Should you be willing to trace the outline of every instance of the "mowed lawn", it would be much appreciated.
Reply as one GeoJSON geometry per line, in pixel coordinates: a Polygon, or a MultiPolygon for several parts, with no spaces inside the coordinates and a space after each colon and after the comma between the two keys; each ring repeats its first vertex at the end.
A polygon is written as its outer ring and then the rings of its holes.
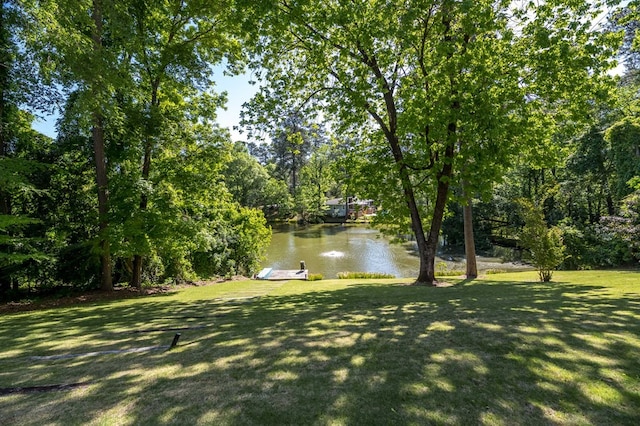
{"type": "Polygon", "coordinates": [[[450,287],[410,287],[409,280],[339,280],[307,282],[235,282],[184,289],[174,293],[0,316],[0,425],[88,424],[273,425],[402,425],[407,424],[495,425],[640,425],[640,272],[601,272],[555,272],[553,283],[537,283],[535,272],[494,275],[468,282],[449,278],[450,287]],[[181,334],[177,347],[166,351],[176,332],[181,334]]]}

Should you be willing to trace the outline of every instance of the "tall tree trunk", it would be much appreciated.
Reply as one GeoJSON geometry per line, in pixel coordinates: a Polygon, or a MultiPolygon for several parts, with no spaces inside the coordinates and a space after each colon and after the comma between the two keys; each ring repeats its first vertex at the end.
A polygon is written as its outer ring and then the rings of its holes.
{"type": "MultiPolygon", "coordinates": [[[[6,106],[7,99],[5,91],[8,86],[9,78],[9,70],[11,59],[10,52],[4,49],[8,49],[10,36],[8,28],[5,27],[5,6],[4,3],[0,6],[0,158],[5,157],[8,153],[6,106]]],[[[0,187],[0,214],[9,215],[11,214],[10,194],[0,187]]]]}
{"type": "Polygon", "coordinates": [[[435,246],[432,251],[427,239],[426,239],[421,217],[415,197],[415,194],[405,166],[401,166],[401,178],[405,200],[409,209],[413,229],[416,240],[420,262],[419,267],[418,276],[415,283],[417,285],[432,285],[435,278],[435,246]]]}
{"type": "MultiPolygon", "coordinates": [[[[159,105],[158,93],[160,82],[159,77],[152,82],[151,103],[150,109],[152,116],[150,119],[150,124],[147,128],[147,133],[145,141],[143,162],[142,171],[142,179],[146,181],[149,179],[155,129],[154,127],[156,122],[154,116],[159,105]]],[[[132,268],[132,275],[130,283],[130,287],[134,287],[141,290],[142,269],[143,265],[143,256],[135,253],[132,268]]],[[[141,212],[147,211],[148,206],[148,194],[142,193],[139,207],[141,212]]]]}
{"type": "MultiPolygon", "coordinates": [[[[132,275],[130,285],[140,290],[141,288],[142,271],[143,263],[143,256],[140,254],[135,254],[134,256],[132,268],[132,275]]],[[[145,144],[142,173],[142,177],[144,180],[148,180],[150,174],[150,170],[152,150],[152,143],[149,138],[145,144]]],[[[147,211],[148,206],[148,194],[142,193],[139,207],[141,212],[147,211]]]]}
{"type": "MultiPolygon", "coordinates": [[[[140,254],[135,254],[133,259],[132,270],[132,275],[130,283],[130,287],[134,287],[140,290],[141,288],[142,273],[143,261],[143,256],[140,254]]],[[[145,144],[142,173],[142,177],[144,180],[148,180],[150,174],[150,170],[152,150],[152,145],[151,138],[148,138],[145,144]]],[[[148,206],[148,196],[144,192],[141,196],[139,207],[141,212],[147,211],[148,206]]]]}
{"type": "Polygon", "coordinates": [[[607,215],[611,216],[615,215],[615,206],[607,178],[608,177],[604,177],[603,179],[602,186],[604,189],[606,193],[607,215]]]}
{"type": "Polygon", "coordinates": [[[476,256],[472,214],[472,202],[471,197],[466,194],[464,195],[468,203],[463,206],[464,228],[465,254],[466,260],[466,275],[467,279],[473,279],[478,277],[476,256]]]}
{"type": "MultiPolygon", "coordinates": [[[[421,268],[420,275],[418,279],[419,283],[433,284],[435,281],[435,260],[437,247],[447,201],[449,188],[449,182],[452,175],[452,166],[454,154],[454,147],[453,143],[449,143],[445,150],[445,157],[444,164],[441,171],[437,174],[438,180],[436,198],[430,229],[426,242],[426,248],[424,256],[425,270],[421,268]]],[[[451,123],[448,130],[450,135],[455,135],[457,127],[455,123],[451,123]]],[[[423,260],[421,255],[421,265],[423,260]]]]}
{"type": "MultiPolygon", "coordinates": [[[[92,136],[95,162],[96,166],[96,181],[98,189],[98,203],[100,238],[101,280],[101,289],[108,291],[113,290],[111,261],[110,252],[110,246],[108,234],[109,226],[108,214],[109,210],[108,203],[108,184],[106,168],[105,142],[104,137],[103,118],[102,113],[96,110],[93,114],[93,121],[92,136]]],[[[102,55],[102,5],[100,0],[93,0],[93,6],[92,17],[95,27],[92,36],[94,51],[95,55],[102,55]]],[[[98,87],[93,87],[95,93],[98,87]]]]}
{"type": "MultiPolygon", "coordinates": [[[[416,240],[420,262],[418,275],[415,285],[433,285],[435,281],[435,260],[440,230],[443,220],[448,195],[449,181],[452,174],[452,161],[454,154],[453,143],[448,144],[445,153],[444,165],[437,176],[438,180],[436,200],[428,237],[425,237],[424,229],[412,185],[398,140],[396,136],[387,134],[387,138],[391,146],[395,161],[400,166],[400,177],[405,201],[410,212],[412,227],[416,240]]],[[[448,129],[455,134],[456,124],[451,124],[448,129]]]]}
{"type": "Polygon", "coordinates": [[[292,154],[292,195],[293,197],[297,197],[297,172],[296,153],[292,154]]]}
{"type": "Polygon", "coordinates": [[[106,170],[106,161],[104,147],[104,133],[102,125],[102,118],[99,113],[94,113],[94,123],[92,131],[93,144],[96,167],[96,181],[98,189],[98,205],[99,217],[100,241],[101,279],[101,289],[109,291],[113,290],[111,261],[110,254],[110,246],[108,234],[109,227],[108,212],[108,184],[106,170]]]}
{"type": "MultiPolygon", "coordinates": [[[[6,155],[7,149],[5,119],[5,101],[6,103],[5,89],[7,86],[8,78],[9,54],[3,48],[7,45],[8,32],[5,27],[4,14],[4,2],[0,7],[0,99],[0,159],[6,155]]],[[[0,214],[7,215],[11,214],[9,194],[0,187],[0,214]]],[[[10,288],[10,281],[8,275],[0,270],[0,294],[7,292],[10,288]]]]}

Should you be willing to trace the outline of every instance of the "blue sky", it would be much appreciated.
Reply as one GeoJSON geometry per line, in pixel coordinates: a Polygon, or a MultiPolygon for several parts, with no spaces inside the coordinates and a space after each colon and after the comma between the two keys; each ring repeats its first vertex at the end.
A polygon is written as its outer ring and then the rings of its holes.
{"type": "MultiPolygon", "coordinates": [[[[215,87],[215,91],[219,93],[225,91],[228,93],[228,100],[226,106],[226,110],[220,108],[217,113],[217,121],[221,127],[225,127],[229,129],[233,140],[244,140],[244,137],[232,129],[240,123],[240,114],[243,104],[249,101],[258,90],[258,86],[249,84],[251,77],[248,73],[236,76],[224,76],[222,67],[216,67],[214,73],[215,87]]],[[[59,114],[53,114],[35,122],[32,126],[34,129],[48,136],[55,138],[56,134],[55,123],[59,114]]]]}

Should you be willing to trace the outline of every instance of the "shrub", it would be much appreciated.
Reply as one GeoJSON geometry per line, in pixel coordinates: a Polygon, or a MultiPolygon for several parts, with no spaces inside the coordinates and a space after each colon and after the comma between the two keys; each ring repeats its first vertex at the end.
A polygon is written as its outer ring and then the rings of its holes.
{"type": "Polygon", "coordinates": [[[337,274],[339,279],[376,279],[391,278],[395,278],[394,274],[363,272],[340,272],[337,274]]]}
{"type": "Polygon", "coordinates": [[[541,282],[549,282],[552,277],[552,270],[562,263],[565,258],[565,248],[562,238],[562,231],[557,227],[548,228],[543,215],[542,209],[523,199],[520,203],[525,224],[520,236],[520,241],[523,247],[527,249],[531,263],[537,268],[541,282]]]}
{"type": "Polygon", "coordinates": [[[461,270],[457,270],[451,269],[453,270],[437,270],[435,274],[437,276],[443,277],[448,276],[456,276],[465,275],[466,271],[461,270]]]}
{"type": "Polygon", "coordinates": [[[489,275],[494,274],[501,274],[509,272],[505,269],[489,269],[485,271],[485,274],[489,275]]]}
{"type": "Polygon", "coordinates": [[[307,281],[314,281],[321,280],[324,278],[322,274],[309,274],[307,277],[307,281]]]}
{"type": "Polygon", "coordinates": [[[583,226],[579,227],[567,220],[560,223],[567,255],[562,266],[567,269],[589,270],[595,268],[606,268],[617,267],[630,263],[633,258],[630,245],[623,240],[622,236],[616,234],[601,224],[583,226]]]}

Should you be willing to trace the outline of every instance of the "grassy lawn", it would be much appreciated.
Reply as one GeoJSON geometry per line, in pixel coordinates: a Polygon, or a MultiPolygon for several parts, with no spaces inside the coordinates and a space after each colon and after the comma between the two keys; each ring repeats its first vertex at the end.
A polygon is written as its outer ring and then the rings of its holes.
{"type": "Polygon", "coordinates": [[[310,282],[234,282],[181,290],[175,293],[14,314],[3,314],[0,322],[0,425],[89,424],[342,425],[453,424],[521,425],[526,424],[640,425],[640,272],[556,272],[553,283],[536,283],[536,272],[495,275],[469,282],[449,280],[453,285],[439,288],[413,287],[400,280],[333,280],[310,282]],[[176,331],[182,334],[178,346],[166,351],[176,331]],[[32,389],[52,385],[74,385],[64,388],[32,389]]]}

